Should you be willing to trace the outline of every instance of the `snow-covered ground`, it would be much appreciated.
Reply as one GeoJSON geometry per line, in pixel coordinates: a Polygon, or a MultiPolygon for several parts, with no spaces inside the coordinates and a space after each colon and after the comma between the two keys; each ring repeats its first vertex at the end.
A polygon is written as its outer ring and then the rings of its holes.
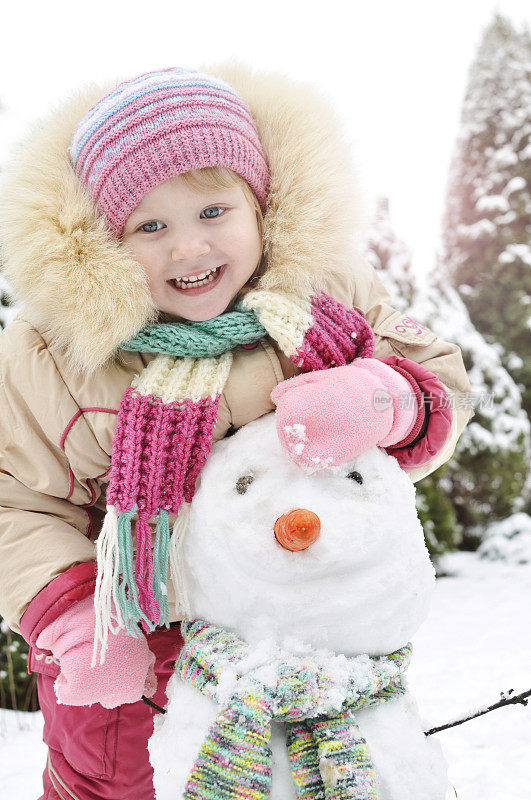
{"type": "MultiPolygon", "coordinates": [[[[497,701],[501,690],[514,689],[517,693],[531,688],[531,564],[512,565],[480,559],[472,554],[459,553],[445,558],[444,567],[449,576],[438,579],[431,615],[415,638],[415,651],[410,673],[410,683],[429,727],[463,715],[467,711],[497,701]]],[[[530,796],[531,708],[519,705],[504,708],[439,734],[450,768],[450,778],[460,800],[522,800],[530,796]]],[[[45,748],[41,741],[42,720],[39,714],[23,715],[0,711],[0,798],[8,800],[36,800],[39,796],[40,774],[44,766],[45,748]]]]}
{"type": "MultiPolygon", "coordinates": [[[[432,613],[416,636],[414,656],[410,672],[410,681],[429,726],[434,726],[465,715],[467,711],[496,702],[500,692],[512,689],[519,693],[531,688],[531,564],[514,565],[479,559],[475,554],[457,553],[447,558],[444,565],[451,576],[438,579],[432,613]]],[[[439,734],[449,766],[449,776],[460,800],[523,800],[530,797],[531,708],[518,705],[500,709],[439,734]]]]}
{"type": "Polygon", "coordinates": [[[46,756],[46,749],[42,741],[43,722],[41,713],[30,713],[24,714],[0,709],[0,797],[4,800],[37,800],[42,792],[41,774],[44,768],[46,756]]]}

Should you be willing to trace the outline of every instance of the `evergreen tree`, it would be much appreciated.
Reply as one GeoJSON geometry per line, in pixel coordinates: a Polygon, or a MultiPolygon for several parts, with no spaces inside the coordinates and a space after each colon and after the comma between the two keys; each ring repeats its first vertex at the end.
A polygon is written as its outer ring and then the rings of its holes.
{"type": "Polygon", "coordinates": [[[406,311],[412,304],[416,296],[415,281],[412,270],[412,255],[410,250],[393,229],[390,218],[389,200],[385,197],[379,197],[376,201],[375,210],[365,235],[364,256],[377,270],[385,274],[385,284],[392,297],[396,308],[401,311],[406,311]]]}
{"type": "MultiPolygon", "coordinates": [[[[526,508],[526,480],[531,450],[529,421],[522,407],[521,391],[501,362],[501,348],[495,344],[489,344],[475,328],[464,304],[455,290],[444,282],[444,272],[438,268],[431,276],[426,291],[419,295],[416,305],[411,311],[412,315],[433,330],[439,337],[456,343],[460,346],[471,385],[471,396],[462,400],[474,406],[475,415],[466,427],[459,440],[454,455],[447,465],[434,473],[427,480],[436,480],[445,494],[451,501],[457,522],[463,533],[461,548],[476,549],[484,537],[487,526],[492,522],[503,519],[526,508]]],[[[420,489],[427,491],[422,480],[420,489]]]]}
{"type": "Polygon", "coordinates": [[[525,483],[530,451],[530,425],[522,406],[520,390],[500,361],[500,345],[487,343],[471,322],[467,309],[456,291],[447,283],[445,271],[439,266],[429,277],[426,288],[419,290],[411,279],[411,261],[402,257],[407,250],[392,232],[387,205],[380,202],[375,220],[368,231],[365,255],[381,273],[382,280],[388,289],[394,306],[409,313],[432,330],[441,338],[459,344],[472,386],[471,397],[462,399],[475,407],[475,416],[463,433],[451,460],[417,484],[417,505],[430,552],[436,556],[459,545],[474,550],[479,544],[488,523],[506,518],[524,507],[526,494],[525,483]],[[399,258],[376,256],[382,253],[401,253],[399,258]],[[375,239],[381,236],[384,245],[376,246],[375,239]],[[414,302],[405,304],[405,297],[414,302]]]}
{"type": "MultiPolygon", "coordinates": [[[[390,295],[393,306],[400,311],[409,312],[419,293],[412,270],[412,254],[408,247],[398,236],[392,226],[388,198],[381,197],[376,200],[375,210],[366,232],[363,248],[363,254],[379,273],[390,295]]],[[[449,550],[455,549],[461,543],[462,533],[452,502],[447,495],[444,477],[447,467],[443,466],[433,474],[416,484],[416,496],[417,508],[424,532],[427,546],[432,556],[436,557],[449,550]]]]}
{"type": "Polygon", "coordinates": [[[502,345],[501,358],[506,368],[523,388],[523,401],[527,414],[531,419],[531,250],[529,243],[531,219],[531,37],[528,30],[517,31],[509,20],[497,14],[485,31],[470,72],[462,110],[461,127],[450,171],[443,228],[443,248],[441,262],[468,309],[473,323],[489,342],[498,342],[502,345]]]}
{"type": "Polygon", "coordinates": [[[422,524],[427,548],[434,559],[446,552],[457,549],[463,542],[462,526],[458,523],[455,509],[450,496],[450,490],[451,484],[444,477],[448,469],[447,464],[443,466],[416,484],[416,502],[419,518],[422,524]]]}
{"type": "Polygon", "coordinates": [[[22,637],[18,634],[12,633],[5,622],[0,617],[0,708],[7,708],[26,711],[32,711],[38,709],[38,701],[36,689],[35,675],[28,675],[27,669],[28,657],[28,646],[22,637]]]}

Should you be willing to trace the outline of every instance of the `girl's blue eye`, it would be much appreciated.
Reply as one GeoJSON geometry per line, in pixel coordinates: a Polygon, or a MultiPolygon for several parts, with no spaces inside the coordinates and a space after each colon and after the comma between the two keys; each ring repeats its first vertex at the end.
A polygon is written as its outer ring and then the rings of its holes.
{"type": "Polygon", "coordinates": [[[224,207],[216,206],[212,206],[202,211],[200,217],[202,218],[211,219],[219,217],[224,211],[224,207]]]}
{"type": "Polygon", "coordinates": [[[141,226],[140,230],[147,233],[156,232],[162,228],[155,228],[149,226],[152,226],[161,225],[161,227],[163,227],[161,222],[156,221],[151,221],[141,226]]]}

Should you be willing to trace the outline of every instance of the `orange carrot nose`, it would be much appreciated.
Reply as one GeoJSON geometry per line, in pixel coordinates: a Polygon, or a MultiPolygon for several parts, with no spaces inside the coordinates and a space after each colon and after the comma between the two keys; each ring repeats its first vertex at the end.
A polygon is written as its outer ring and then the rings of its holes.
{"type": "Polygon", "coordinates": [[[300,551],[306,549],[317,540],[320,534],[321,523],[319,517],[314,513],[306,509],[294,509],[278,518],[274,526],[275,537],[280,544],[289,551],[300,551]]]}

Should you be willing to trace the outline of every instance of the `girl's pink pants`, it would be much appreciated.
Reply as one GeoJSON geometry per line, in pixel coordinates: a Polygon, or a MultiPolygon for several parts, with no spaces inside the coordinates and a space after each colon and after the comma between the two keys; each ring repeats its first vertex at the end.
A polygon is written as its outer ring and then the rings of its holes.
{"type": "MultiPolygon", "coordinates": [[[[153,730],[153,717],[158,713],[141,701],[109,710],[98,704],[87,707],[77,707],[57,704],[53,685],[59,670],[55,663],[40,663],[32,659],[31,669],[38,673],[38,695],[45,722],[43,739],[48,746],[48,757],[43,776],[44,793],[39,800],[154,800],[152,772],[148,757],[147,742],[153,730]]],[[[158,681],[157,691],[152,700],[162,707],[166,702],[165,689],[182,644],[179,623],[167,629],[159,629],[148,635],[148,643],[156,658],[155,669],[158,681]]]]}

